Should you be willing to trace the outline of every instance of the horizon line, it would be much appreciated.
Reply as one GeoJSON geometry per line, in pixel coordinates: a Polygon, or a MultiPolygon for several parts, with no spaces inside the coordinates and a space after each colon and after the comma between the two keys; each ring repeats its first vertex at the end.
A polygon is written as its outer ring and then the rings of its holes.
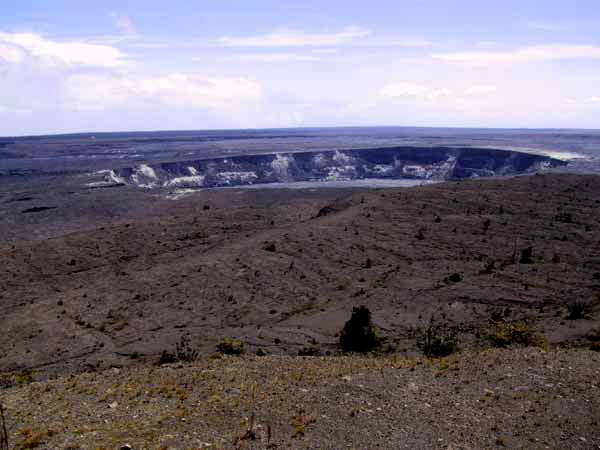
{"type": "Polygon", "coordinates": [[[443,126],[401,125],[340,125],[338,126],[293,126],[289,127],[241,128],[219,128],[197,129],[179,129],[145,130],[109,131],[91,131],[69,132],[62,132],[42,134],[0,136],[0,140],[15,139],[30,139],[52,137],[85,136],[116,134],[137,134],[191,132],[224,132],[247,131],[265,131],[288,130],[311,130],[334,129],[360,129],[389,128],[422,129],[472,130],[525,131],[587,131],[600,132],[600,128],[543,127],[485,127],[463,126],[443,126]]]}

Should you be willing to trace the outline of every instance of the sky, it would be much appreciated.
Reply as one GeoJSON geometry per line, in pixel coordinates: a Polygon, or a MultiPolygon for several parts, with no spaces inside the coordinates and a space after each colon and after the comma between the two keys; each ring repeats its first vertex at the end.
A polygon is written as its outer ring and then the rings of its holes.
{"type": "Polygon", "coordinates": [[[0,0],[0,136],[8,136],[93,131],[111,131],[334,126],[423,126],[531,128],[600,128],[600,2],[596,0],[501,0],[340,1],[238,0],[206,1],[158,0],[0,0]]]}

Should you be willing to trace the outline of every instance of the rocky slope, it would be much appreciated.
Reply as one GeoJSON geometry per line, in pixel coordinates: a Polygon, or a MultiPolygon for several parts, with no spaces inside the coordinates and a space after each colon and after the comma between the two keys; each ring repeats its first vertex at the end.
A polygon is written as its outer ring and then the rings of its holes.
{"type": "MultiPolygon", "coordinates": [[[[434,314],[458,330],[463,346],[477,345],[500,309],[505,320],[522,320],[549,338],[551,344],[589,345],[599,331],[597,310],[577,320],[567,320],[567,306],[576,300],[596,303],[600,288],[600,176],[546,175],[440,184],[408,189],[374,190],[219,190],[203,191],[176,202],[148,193],[134,197],[135,209],[127,208],[110,222],[49,239],[15,242],[0,248],[0,371],[18,371],[29,369],[45,374],[157,360],[162,350],[171,350],[184,335],[205,354],[211,354],[219,340],[227,335],[243,340],[250,352],[260,348],[276,353],[293,354],[312,341],[325,351],[337,350],[337,334],[355,305],[368,305],[383,334],[398,352],[415,352],[415,329],[434,314]]],[[[59,208],[25,216],[61,214],[59,208]]]]}

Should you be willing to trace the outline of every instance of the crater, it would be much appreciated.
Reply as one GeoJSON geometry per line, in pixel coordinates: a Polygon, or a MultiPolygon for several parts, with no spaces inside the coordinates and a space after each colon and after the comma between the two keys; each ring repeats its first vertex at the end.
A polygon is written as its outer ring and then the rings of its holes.
{"type": "Polygon", "coordinates": [[[145,189],[204,188],[276,183],[345,181],[374,179],[387,180],[418,180],[441,181],[480,177],[503,176],[541,171],[566,164],[566,162],[548,156],[515,151],[485,148],[426,147],[404,147],[399,147],[278,153],[248,155],[220,158],[147,164],[95,173],[103,178],[90,184],[106,186],[123,183],[145,189]]]}

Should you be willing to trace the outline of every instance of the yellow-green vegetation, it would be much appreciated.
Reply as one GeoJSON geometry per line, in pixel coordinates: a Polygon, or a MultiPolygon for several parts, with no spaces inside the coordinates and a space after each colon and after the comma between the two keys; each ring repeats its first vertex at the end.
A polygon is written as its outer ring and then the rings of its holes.
{"type": "Polygon", "coordinates": [[[548,349],[548,341],[544,335],[534,330],[525,321],[516,321],[512,322],[497,322],[494,329],[484,335],[484,340],[494,347],[503,348],[507,348],[515,345],[537,347],[543,349],[548,349]]]}
{"type": "Polygon", "coordinates": [[[23,441],[19,444],[21,448],[26,449],[33,449],[37,447],[42,444],[45,434],[39,432],[35,432],[29,429],[22,429],[21,433],[23,437],[23,441]]]}
{"type": "MultiPolygon", "coordinates": [[[[279,437],[300,439],[315,420],[313,416],[293,406],[301,404],[303,396],[301,389],[309,389],[320,384],[326,379],[344,383],[343,379],[361,370],[369,370],[381,367],[409,367],[410,361],[398,358],[381,359],[377,358],[362,359],[357,357],[296,359],[265,356],[217,359],[211,358],[184,366],[151,366],[135,369],[111,369],[99,372],[81,374],[76,377],[37,382],[21,387],[15,387],[7,400],[8,410],[18,433],[10,441],[18,444],[18,448],[48,448],[49,436],[58,433],[76,445],[89,442],[96,444],[77,448],[118,448],[126,442],[141,447],[150,443],[164,443],[170,448],[168,441],[179,440],[192,443],[199,423],[204,427],[203,442],[212,444],[211,448],[227,448],[246,427],[252,411],[257,415],[257,432],[266,433],[267,425],[276,429],[279,437]],[[168,430],[178,430],[176,438],[168,430]]],[[[189,445],[181,448],[197,448],[189,445]]]]}
{"type": "Polygon", "coordinates": [[[292,438],[297,438],[304,437],[306,433],[308,426],[316,422],[316,419],[310,416],[307,416],[303,410],[300,410],[297,415],[293,416],[292,419],[293,431],[292,438]]]}
{"type": "Polygon", "coordinates": [[[0,374],[0,389],[4,386],[23,385],[28,384],[34,381],[33,375],[30,370],[22,370],[22,371],[0,374]]]}

